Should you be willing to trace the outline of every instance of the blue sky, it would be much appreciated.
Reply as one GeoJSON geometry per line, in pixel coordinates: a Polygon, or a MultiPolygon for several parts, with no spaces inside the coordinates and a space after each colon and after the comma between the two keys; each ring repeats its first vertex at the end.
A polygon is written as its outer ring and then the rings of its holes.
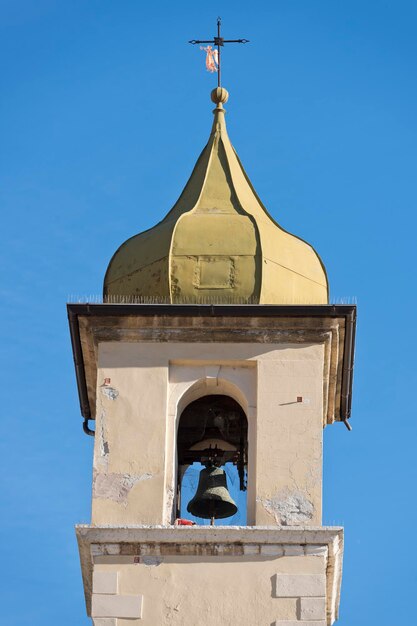
{"type": "Polygon", "coordinates": [[[389,626],[412,623],[410,601],[416,592],[415,547],[411,536],[416,524],[416,323],[416,282],[417,4],[412,0],[301,0],[197,2],[152,2],[101,0],[1,0],[0,5],[1,103],[0,199],[2,210],[1,258],[2,436],[0,445],[2,552],[2,622],[7,626],[87,626],[73,525],[90,519],[92,439],[82,433],[65,307],[69,294],[99,295],[106,266],[116,247],[128,237],[155,224],[174,204],[210,131],[212,105],[208,96],[215,80],[204,69],[204,54],[185,42],[214,35],[216,15],[222,14],[225,36],[250,38],[249,45],[229,47],[224,54],[224,85],[230,92],[227,119],[230,137],[260,197],[280,225],[313,243],[327,266],[333,299],[356,296],[359,310],[352,427],[350,434],[341,423],[325,430],[324,523],[345,524],[346,540],[340,626],[389,626]]]}

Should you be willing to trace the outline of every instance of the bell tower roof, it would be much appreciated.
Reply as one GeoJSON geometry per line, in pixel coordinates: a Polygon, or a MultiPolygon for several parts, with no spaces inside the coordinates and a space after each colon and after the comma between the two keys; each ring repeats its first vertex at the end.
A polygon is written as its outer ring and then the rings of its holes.
{"type": "Polygon", "coordinates": [[[115,253],[109,264],[104,281],[104,298],[108,301],[151,301],[175,303],[324,304],[328,302],[328,287],[325,269],[318,255],[308,243],[284,230],[270,216],[257,195],[229,139],[226,128],[224,107],[229,95],[226,89],[219,87],[212,91],[211,98],[215,105],[213,125],[210,136],[178,201],[162,221],[154,227],[127,240],[115,253]]]}

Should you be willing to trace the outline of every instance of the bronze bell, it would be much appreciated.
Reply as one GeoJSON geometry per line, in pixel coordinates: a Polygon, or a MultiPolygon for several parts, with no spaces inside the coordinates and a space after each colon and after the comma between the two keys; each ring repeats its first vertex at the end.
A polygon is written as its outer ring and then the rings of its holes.
{"type": "Polygon", "coordinates": [[[190,501],[187,506],[187,511],[197,517],[207,519],[220,519],[229,517],[233,515],[237,512],[238,508],[229,493],[227,486],[226,473],[220,468],[211,465],[205,468],[200,472],[198,488],[194,497],[190,501]]]}

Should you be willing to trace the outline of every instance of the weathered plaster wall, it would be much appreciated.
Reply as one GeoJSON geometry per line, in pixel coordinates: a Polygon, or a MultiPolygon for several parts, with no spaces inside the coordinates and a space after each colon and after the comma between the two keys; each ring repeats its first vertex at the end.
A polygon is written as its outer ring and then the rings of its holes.
{"type": "Polygon", "coordinates": [[[173,498],[175,479],[175,440],[177,420],[182,409],[191,401],[208,393],[227,393],[240,402],[248,417],[249,430],[248,524],[319,524],[321,520],[321,494],[323,375],[324,348],[322,344],[293,345],[277,344],[232,344],[138,343],[106,342],[99,344],[96,428],[94,464],[92,524],[166,524],[172,522],[173,498]]]}
{"type": "Polygon", "coordinates": [[[166,367],[159,367],[144,357],[144,364],[138,353],[136,366],[124,366],[119,360],[116,367],[106,369],[106,375],[100,375],[97,393],[97,414],[94,458],[92,523],[133,523],[137,520],[143,523],[154,523],[161,518],[164,495],[165,419],[167,409],[166,386],[167,372],[166,367]],[[114,392],[108,394],[109,386],[114,392]]]}
{"type": "Polygon", "coordinates": [[[321,346],[307,347],[294,348],[284,353],[278,350],[263,356],[258,361],[257,412],[257,455],[256,524],[279,524],[288,525],[321,523],[322,489],[322,396],[323,354],[321,346]]]}

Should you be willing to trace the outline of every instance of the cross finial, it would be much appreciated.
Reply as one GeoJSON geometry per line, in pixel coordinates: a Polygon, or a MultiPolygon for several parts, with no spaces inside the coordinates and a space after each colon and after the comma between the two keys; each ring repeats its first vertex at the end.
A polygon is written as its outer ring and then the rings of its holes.
{"type": "Polygon", "coordinates": [[[221,87],[221,47],[223,47],[225,43],[247,43],[250,41],[246,39],[241,39],[227,40],[221,37],[221,19],[219,16],[217,19],[217,38],[216,36],[211,40],[192,40],[188,43],[195,44],[211,44],[217,47],[217,59],[218,87],[221,87]]]}

